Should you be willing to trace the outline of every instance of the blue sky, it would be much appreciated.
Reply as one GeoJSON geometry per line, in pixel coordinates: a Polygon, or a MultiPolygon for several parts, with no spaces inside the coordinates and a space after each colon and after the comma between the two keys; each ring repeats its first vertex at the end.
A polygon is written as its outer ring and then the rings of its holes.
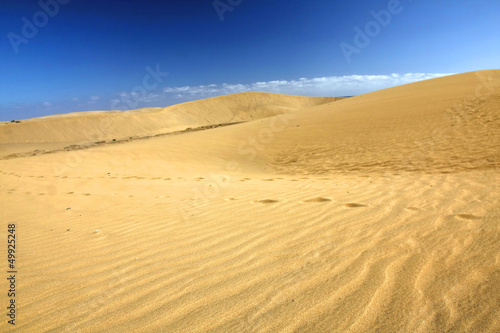
{"type": "Polygon", "coordinates": [[[0,4],[0,120],[22,119],[52,114],[91,110],[129,109],[152,106],[165,106],[218,95],[243,91],[263,91],[315,96],[333,96],[354,95],[396,85],[439,76],[445,74],[499,68],[500,50],[500,2],[496,0],[442,0],[438,1],[396,0],[375,1],[289,0],[185,0],[181,1],[57,0],[5,1],[0,4]],[[388,13],[377,22],[372,13],[388,13]],[[364,37],[356,36],[359,30],[363,31],[364,37]]]}

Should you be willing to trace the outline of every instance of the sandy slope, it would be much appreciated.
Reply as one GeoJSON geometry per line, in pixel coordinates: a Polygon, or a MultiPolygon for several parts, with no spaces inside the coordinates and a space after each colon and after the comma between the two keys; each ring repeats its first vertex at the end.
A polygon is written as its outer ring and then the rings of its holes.
{"type": "Polygon", "coordinates": [[[23,120],[19,123],[0,122],[0,144],[13,143],[53,143],[57,142],[72,143],[81,143],[135,137],[148,136],[212,124],[226,123],[246,121],[294,111],[307,107],[338,100],[340,98],[323,98],[294,96],[264,93],[241,93],[237,94],[184,103],[164,108],[147,108],[128,111],[91,111],[49,116],[23,120]]]}
{"type": "MultiPolygon", "coordinates": [[[[500,173],[498,167],[500,152],[500,70],[457,75],[398,87],[319,106],[303,105],[282,115],[221,128],[77,150],[0,161],[1,221],[18,225],[19,258],[18,330],[29,332],[45,331],[64,332],[191,332],[324,331],[341,332],[496,332],[500,330],[498,295],[500,291],[500,173]]],[[[6,239],[6,230],[0,230],[2,239],[6,239]]]]}

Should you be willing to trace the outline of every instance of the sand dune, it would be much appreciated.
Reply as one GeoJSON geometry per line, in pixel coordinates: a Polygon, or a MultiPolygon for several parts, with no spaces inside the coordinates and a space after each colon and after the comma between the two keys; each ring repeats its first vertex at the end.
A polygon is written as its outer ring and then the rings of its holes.
{"type": "MultiPolygon", "coordinates": [[[[500,171],[500,71],[480,71],[436,79],[388,89],[335,102],[290,97],[286,102],[265,102],[253,111],[237,105],[259,105],[258,99],[269,95],[236,96],[210,100],[210,110],[219,110],[218,100],[230,110],[244,110],[241,124],[70,151],[0,160],[1,221],[18,225],[19,295],[18,331],[95,332],[496,332],[500,330],[498,295],[500,291],[500,171]]],[[[47,124],[33,126],[34,135],[49,138],[56,129],[47,124]]],[[[206,122],[198,119],[189,124],[203,125],[226,118],[208,113],[206,122]]],[[[155,133],[160,127],[147,128],[149,120],[143,120],[141,136],[155,133]]],[[[77,115],[83,124],[94,114],[77,115]]],[[[6,238],[6,230],[0,230],[0,237],[6,238]]],[[[16,143],[14,136],[3,142],[16,143]]],[[[145,118],[153,119],[154,109],[145,118]]]]}
{"type": "Polygon", "coordinates": [[[323,98],[307,97],[262,93],[241,93],[237,94],[184,103],[164,108],[147,108],[128,111],[91,111],[49,116],[23,120],[19,123],[0,122],[0,144],[11,143],[53,143],[57,142],[72,143],[84,143],[105,140],[120,139],[134,137],[148,136],[182,130],[191,127],[198,127],[206,125],[247,121],[298,110],[307,107],[334,101],[342,98],[323,98]]]}

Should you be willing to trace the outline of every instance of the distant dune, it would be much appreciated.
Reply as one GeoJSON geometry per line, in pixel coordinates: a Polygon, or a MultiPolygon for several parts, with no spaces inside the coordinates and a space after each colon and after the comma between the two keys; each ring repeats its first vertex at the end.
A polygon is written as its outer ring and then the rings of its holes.
{"type": "MultiPolygon", "coordinates": [[[[47,117],[0,125],[0,156],[0,174],[0,220],[17,226],[19,274],[18,321],[16,328],[28,332],[500,332],[500,252],[500,69],[467,73],[404,85],[346,99],[302,97],[255,93],[236,94],[163,108],[118,112],[80,113],[47,117]],[[211,126],[236,122],[231,126],[211,126]]],[[[7,228],[1,229],[0,238],[7,239],[7,228]]]]}
{"type": "Polygon", "coordinates": [[[71,113],[23,120],[19,123],[0,122],[0,144],[7,143],[54,143],[58,142],[73,143],[87,143],[95,141],[118,139],[141,136],[148,136],[182,130],[192,127],[253,120],[298,110],[308,107],[338,100],[339,98],[328,98],[305,97],[263,93],[241,93],[237,94],[184,103],[164,108],[147,108],[128,111],[96,111],[71,113]]]}

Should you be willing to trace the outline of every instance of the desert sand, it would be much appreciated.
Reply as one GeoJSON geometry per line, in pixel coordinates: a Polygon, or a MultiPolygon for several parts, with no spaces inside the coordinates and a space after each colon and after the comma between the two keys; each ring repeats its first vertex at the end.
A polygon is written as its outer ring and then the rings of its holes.
{"type": "MultiPolygon", "coordinates": [[[[3,271],[7,271],[7,225],[15,222],[17,237],[17,332],[500,332],[500,69],[455,75],[406,85],[349,98],[315,98],[256,93],[230,95],[163,108],[153,108],[130,111],[88,112],[29,119],[0,125],[0,177],[3,271]]],[[[8,281],[2,276],[1,293],[6,294],[8,281]]],[[[7,318],[4,313],[0,331],[7,331],[7,318]]]]}

